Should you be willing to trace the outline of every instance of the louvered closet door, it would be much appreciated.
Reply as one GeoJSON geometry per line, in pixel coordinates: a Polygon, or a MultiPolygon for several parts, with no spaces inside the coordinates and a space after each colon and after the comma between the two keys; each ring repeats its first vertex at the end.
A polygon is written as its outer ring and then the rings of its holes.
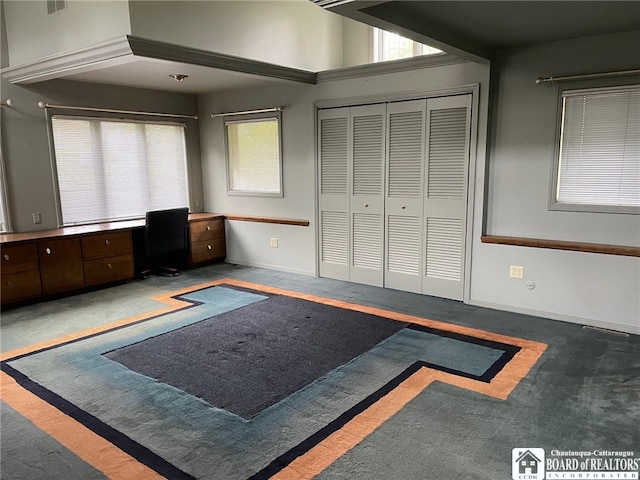
{"type": "Polygon", "coordinates": [[[319,191],[320,263],[319,268],[321,276],[349,281],[350,224],[349,217],[349,200],[351,142],[350,125],[350,108],[322,110],[318,112],[318,127],[319,191]]]}
{"type": "Polygon", "coordinates": [[[387,108],[387,156],[385,214],[386,226],[385,241],[386,247],[385,276],[384,283],[386,287],[415,292],[421,292],[423,253],[423,228],[422,224],[423,210],[423,181],[425,120],[426,100],[418,100],[389,104],[387,108]]]}
{"type": "Polygon", "coordinates": [[[425,248],[425,260],[423,272],[422,293],[459,300],[463,299],[467,200],[470,139],[471,95],[432,99],[427,102],[427,129],[424,208],[425,248]]]}
{"type": "Polygon", "coordinates": [[[350,210],[351,214],[351,256],[350,281],[378,286],[383,286],[384,194],[385,134],[385,104],[368,106],[356,107],[351,108],[352,138],[352,174],[350,210]]]}

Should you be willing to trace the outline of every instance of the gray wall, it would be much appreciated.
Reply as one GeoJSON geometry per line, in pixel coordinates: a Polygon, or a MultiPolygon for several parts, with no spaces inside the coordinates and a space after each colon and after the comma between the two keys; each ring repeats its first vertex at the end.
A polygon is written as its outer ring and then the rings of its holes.
{"type": "MultiPolygon", "coordinates": [[[[469,63],[459,64],[343,80],[321,82],[315,86],[297,86],[286,85],[218,94],[214,93],[199,96],[205,210],[214,212],[279,217],[310,220],[310,227],[288,226],[233,221],[228,223],[227,259],[231,262],[277,269],[312,275],[317,274],[316,171],[315,102],[336,101],[345,105],[356,104],[366,97],[384,100],[390,95],[402,93],[415,96],[455,86],[481,84],[481,103],[479,128],[482,133],[486,130],[487,84],[489,71],[488,66],[469,63]],[[282,105],[284,198],[273,198],[227,195],[222,119],[209,117],[212,112],[228,112],[264,108],[282,105]],[[270,248],[270,237],[279,238],[279,248],[270,248]]],[[[484,139],[480,151],[484,165],[484,139]]]]}
{"type": "MultiPolygon", "coordinates": [[[[535,85],[535,78],[623,70],[638,67],[637,46],[640,42],[640,31],[623,34],[595,37],[531,46],[501,52],[491,74],[498,77],[497,94],[492,98],[494,112],[486,189],[478,191],[476,212],[481,211],[481,202],[486,201],[486,230],[487,234],[636,246],[640,246],[640,216],[634,215],[549,211],[548,206],[556,138],[559,86],[535,85]]],[[[482,218],[478,215],[475,220],[471,298],[472,303],[640,333],[640,258],[481,244],[482,218]],[[509,265],[525,266],[525,280],[509,279],[509,265]],[[524,287],[527,280],[535,281],[537,287],[530,291],[524,287]]],[[[580,82],[569,86],[578,87],[593,86],[591,82],[580,82]]]]}
{"type": "Polygon", "coordinates": [[[119,37],[130,33],[129,13],[127,1],[99,0],[67,0],[67,11],[48,15],[47,10],[47,1],[2,0],[4,4],[11,67],[25,64],[48,56],[87,47],[119,37]]]}
{"type": "Polygon", "coordinates": [[[165,1],[155,2],[135,0],[130,2],[130,10],[132,34],[143,37],[286,66],[314,71],[342,67],[342,17],[326,11],[307,0],[263,1],[165,1]]]}
{"type": "MultiPolygon", "coordinates": [[[[14,101],[11,107],[2,106],[1,131],[11,217],[14,231],[24,232],[58,227],[57,222],[53,179],[49,149],[48,127],[44,109],[37,106],[39,101],[53,104],[180,114],[197,114],[196,96],[58,80],[40,83],[26,87],[11,84],[2,77],[2,99],[10,98],[14,101]],[[33,212],[41,212],[42,224],[34,225],[31,217],[33,212]]],[[[199,143],[199,130],[196,120],[188,120],[188,148],[192,211],[202,211],[202,182],[199,143]]]]}

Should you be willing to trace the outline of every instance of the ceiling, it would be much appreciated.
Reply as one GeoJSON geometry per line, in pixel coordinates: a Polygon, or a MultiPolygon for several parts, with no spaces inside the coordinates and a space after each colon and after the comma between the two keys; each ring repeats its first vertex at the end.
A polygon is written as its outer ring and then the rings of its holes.
{"type": "Polygon", "coordinates": [[[193,94],[216,92],[240,88],[257,87],[279,83],[316,84],[317,73],[209,51],[128,35],[106,42],[72,52],[63,53],[24,65],[2,69],[2,75],[14,84],[29,84],[54,79],[63,79],[193,94]],[[177,81],[170,76],[174,74],[185,75],[184,81],[177,81]]]}
{"type": "MultiPolygon", "coordinates": [[[[498,49],[580,37],[640,30],[640,1],[634,1],[424,1],[356,1],[312,0],[328,10],[377,27],[396,32],[454,54],[476,61],[491,60],[498,49]]],[[[629,48],[639,48],[630,44],[629,48]]]]}
{"type": "MultiPolygon", "coordinates": [[[[464,1],[398,0],[394,1],[316,0],[310,0],[327,10],[367,24],[395,32],[468,60],[483,62],[490,61],[499,49],[586,36],[640,30],[640,1],[464,1]]],[[[232,89],[264,86],[282,82],[312,84],[316,82],[316,72],[303,71],[255,61],[128,36],[109,45],[47,61],[51,64],[4,69],[1,73],[14,83],[30,83],[56,78],[194,94],[208,93],[232,89]],[[189,77],[182,82],[173,81],[169,74],[185,74],[189,77]]],[[[638,49],[637,44],[628,47],[638,49]]]]}
{"type": "Polygon", "coordinates": [[[125,62],[110,63],[106,62],[100,67],[78,73],[65,74],[64,78],[68,80],[107,84],[156,90],[192,94],[200,94],[242,88],[251,88],[274,84],[283,81],[265,76],[179,62],[155,59],[130,55],[125,62]],[[173,79],[170,74],[183,74],[189,77],[180,82],[173,79]]]}

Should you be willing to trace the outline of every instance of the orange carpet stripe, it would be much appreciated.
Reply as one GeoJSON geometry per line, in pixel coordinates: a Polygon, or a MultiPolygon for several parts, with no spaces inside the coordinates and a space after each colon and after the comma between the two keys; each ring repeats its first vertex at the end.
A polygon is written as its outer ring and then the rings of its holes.
{"type": "MultiPolygon", "coordinates": [[[[0,361],[4,361],[44,349],[54,347],[69,342],[83,339],[109,330],[173,312],[183,307],[191,305],[192,303],[173,298],[175,296],[193,291],[195,287],[191,287],[177,291],[161,294],[152,299],[167,305],[143,314],[136,315],[102,325],[34,344],[21,348],[16,349],[0,354],[0,361]]],[[[218,282],[211,282],[211,284],[203,284],[195,288],[204,288],[220,283],[218,282]]]]}
{"type": "Polygon", "coordinates": [[[295,460],[277,474],[270,478],[274,480],[295,480],[310,479],[317,475],[358,444],[367,436],[372,433],[400,410],[435,380],[435,371],[424,368],[415,373],[365,411],[356,416],[342,428],[330,435],[323,441],[295,460]]]}
{"type": "Polygon", "coordinates": [[[165,479],[160,474],[142,464],[135,459],[89,429],[22,387],[12,377],[0,371],[0,399],[33,423],[40,429],[55,439],[87,463],[103,473],[112,480],[129,480],[133,479],[148,480],[165,479]]]}

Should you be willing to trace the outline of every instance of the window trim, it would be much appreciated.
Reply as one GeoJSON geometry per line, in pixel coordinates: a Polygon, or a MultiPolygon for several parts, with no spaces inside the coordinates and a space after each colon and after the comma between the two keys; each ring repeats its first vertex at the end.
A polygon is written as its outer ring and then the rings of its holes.
{"type": "Polygon", "coordinates": [[[2,143],[0,143],[0,171],[1,193],[2,197],[0,200],[0,208],[2,208],[2,216],[4,220],[4,228],[0,227],[0,233],[9,233],[13,231],[9,205],[9,193],[7,188],[8,184],[7,182],[4,158],[4,149],[2,143]]]}
{"type": "Polygon", "coordinates": [[[266,112],[237,115],[230,116],[223,119],[224,150],[227,187],[227,194],[233,196],[264,197],[284,197],[283,170],[282,115],[281,111],[266,112]],[[227,125],[232,124],[254,122],[254,121],[273,119],[277,120],[278,132],[277,131],[278,143],[278,157],[279,169],[278,176],[279,188],[278,192],[270,192],[254,190],[244,190],[232,189],[231,184],[231,172],[229,154],[229,145],[227,125]]]}
{"type": "Polygon", "coordinates": [[[133,216],[109,219],[70,223],[66,224],[63,222],[62,205],[58,175],[58,171],[52,117],[58,117],[91,120],[98,120],[116,122],[180,126],[183,130],[185,151],[185,182],[187,201],[187,206],[191,209],[191,171],[189,149],[189,124],[184,121],[164,119],[160,120],[156,117],[151,117],[141,114],[114,114],[106,112],[70,112],[65,109],[52,108],[45,111],[49,138],[50,162],[54,191],[54,196],[56,215],[56,220],[58,228],[81,225],[89,225],[99,223],[125,221],[143,219],[146,212],[133,216]]]}
{"type": "Polygon", "coordinates": [[[571,94],[580,95],[592,93],[600,93],[622,91],[628,90],[634,88],[640,88],[640,85],[632,83],[612,86],[593,86],[580,88],[575,86],[569,85],[565,88],[558,88],[556,131],[556,136],[553,161],[551,171],[551,183],[549,191],[548,210],[557,211],[595,213],[631,214],[640,215],[640,206],[609,205],[578,203],[571,203],[561,202],[557,200],[559,180],[560,157],[562,146],[563,122],[563,112],[564,98],[571,94]]]}

